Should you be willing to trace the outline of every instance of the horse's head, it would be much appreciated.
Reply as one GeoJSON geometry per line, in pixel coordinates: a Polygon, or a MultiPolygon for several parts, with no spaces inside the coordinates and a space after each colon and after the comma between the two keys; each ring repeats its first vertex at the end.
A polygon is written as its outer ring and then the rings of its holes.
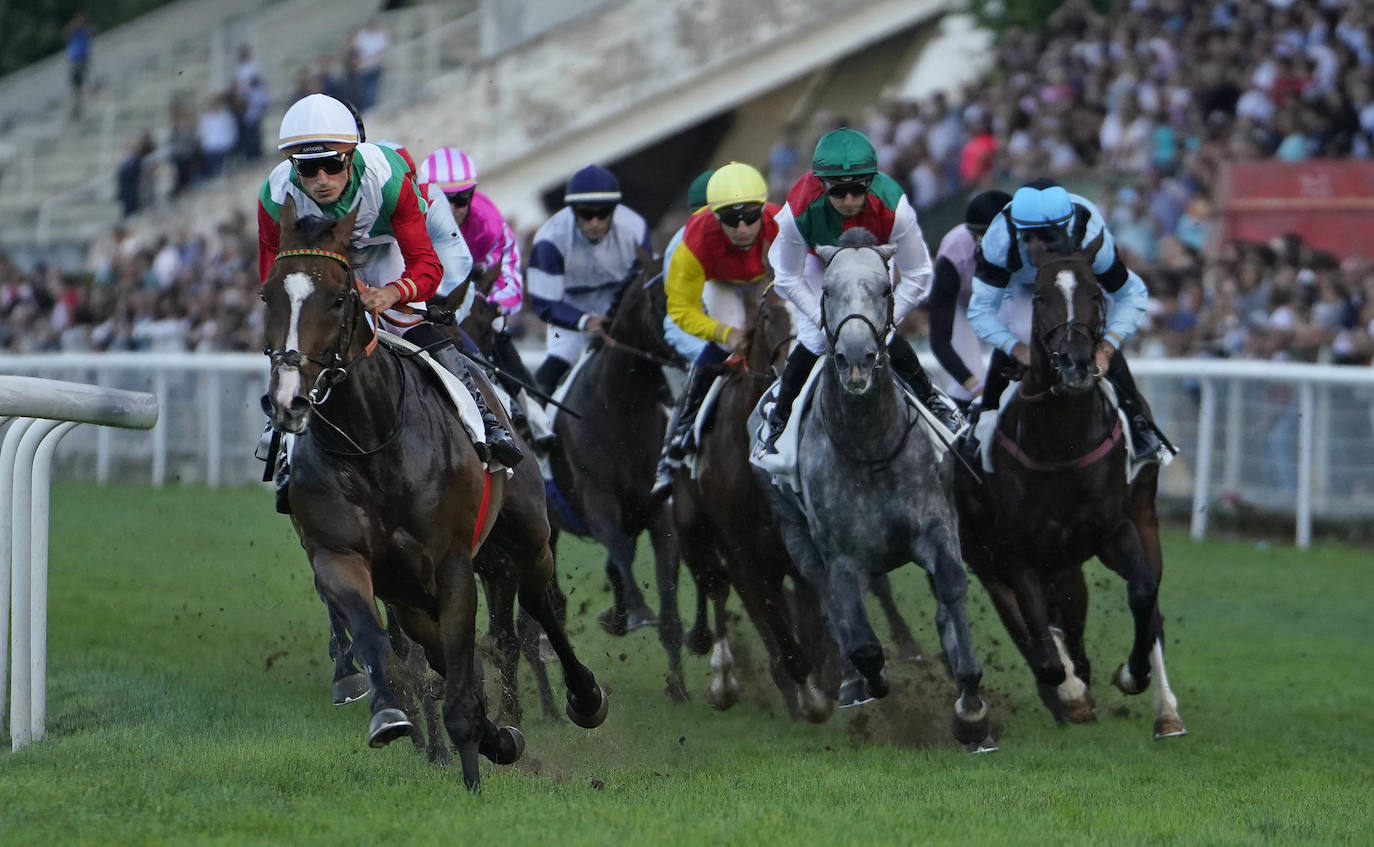
{"type": "Polygon", "coordinates": [[[349,241],[357,211],[336,222],[317,218],[296,219],[295,204],[289,196],[281,210],[281,241],[278,255],[259,294],[266,306],[264,352],[272,359],[268,391],[261,401],[275,429],[295,434],[305,429],[312,404],[322,402],[330,387],[343,380],[347,365],[371,338],[348,258],[349,241]]]}
{"type": "Polygon", "coordinates": [[[790,348],[789,342],[796,337],[786,304],[769,284],[754,309],[747,331],[748,336],[745,357],[749,370],[758,373],[766,373],[770,368],[779,369],[790,348]]]}
{"type": "Polygon", "coordinates": [[[607,332],[612,339],[670,361],[680,361],[681,357],[664,338],[663,324],[667,311],[666,292],[661,274],[653,275],[650,269],[662,264],[641,247],[637,247],[637,265],[620,289],[608,311],[610,322],[607,332]]]}
{"type": "Polygon", "coordinates": [[[1103,333],[1106,310],[1105,300],[1087,256],[1081,252],[1047,257],[1038,265],[1033,298],[1032,323],[1033,345],[1038,355],[1048,362],[1055,392],[1081,392],[1093,387],[1096,378],[1094,353],[1103,333]]]}
{"type": "Polygon", "coordinates": [[[886,337],[893,328],[893,285],[888,262],[897,249],[892,245],[877,245],[874,236],[864,228],[854,228],[845,232],[837,246],[820,246],[816,252],[826,264],[821,302],[822,320],[828,349],[842,386],[852,394],[865,394],[875,383],[875,372],[879,364],[886,361],[886,337]]]}

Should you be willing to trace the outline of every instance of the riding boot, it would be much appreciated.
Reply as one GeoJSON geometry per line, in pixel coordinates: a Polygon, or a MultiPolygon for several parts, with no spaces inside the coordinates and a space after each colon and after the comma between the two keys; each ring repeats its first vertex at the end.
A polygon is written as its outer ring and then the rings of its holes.
{"type": "Polygon", "coordinates": [[[455,348],[448,344],[429,351],[432,357],[459,378],[476,402],[483,421],[485,432],[486,445],[475,445],[483,462],[493,459],[508,468],[514,468],[524,456],[510,434],[488,406],[482,393],[478,390],[464,359],[455,348]]]}
{"type": "Polygon", "coordinates": [[[1111,359],[1106,375],[1114,388],[1119,406],[1126,416],[1130,429],[1133,449],[1132,460],[1136,462],[1156,461],[1162,464],[1171,461],[1176,450],[1162,438],[1157,428],[1146,412],[1144,404],[1122,353],[1118,351],[1111,359]]]}
{"type": "Polygon", "coordinates": [[[538,369],[535,375],[537,386],[545,395],[552,396],[563,378],[571,368],[570,363],[556,356],[548,356],[538,369]]]}
{"type": "Polygon", "coordinates": [[[968,424],[963,415],[953,401],[933,384],[910,345],[902,336],[895,334],[887,347],[893,369],[909,386],[921,402],[941,423],[952,434],[956,435],[968,424]]]}
{"type": "Polygon", "coordinates": [[[757,452],[758,457],[778,454],[776,444],[783,431],[790,416],[793,405],[819,357],[801,344],[797,344],[788,355],[780,382],[778,392],[766,422],[767,428],[757,452]]]}
{"type": "Polygon", "coordinates": [[[695,448],[693,441],[696,419],[703,401],[727,354],[714,344],[708,344],[699,355],[688,376],[687,384],[665,433],[665,438],[652,495],[659,499],[666,499],[671,492],[674,471],[695,448]]]}

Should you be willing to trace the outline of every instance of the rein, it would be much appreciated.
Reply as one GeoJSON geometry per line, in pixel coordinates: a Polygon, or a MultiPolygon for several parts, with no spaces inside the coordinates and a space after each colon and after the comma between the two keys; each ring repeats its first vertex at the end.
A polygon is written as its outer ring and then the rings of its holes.
{"type": "Polygon", "coordinates": [[[859,456],[847,450],[831,430],[826,410],[823,390],[818,399],[820,415],[823,429],[838,453],[848,460],[866,466],[875,471],[880,470],[902,453],[917,422],[921,419],[919,414],[913,414],[910,402],[904,396],[902,405],[906,419],[901,436],[894,449],[884,456],[870,459],[859,456]]]}

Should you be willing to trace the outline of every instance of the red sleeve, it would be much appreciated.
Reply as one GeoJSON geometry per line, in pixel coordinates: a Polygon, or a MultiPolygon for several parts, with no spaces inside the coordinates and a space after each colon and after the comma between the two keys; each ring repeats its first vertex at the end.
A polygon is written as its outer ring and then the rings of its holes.
{"type": "Polygon", "coordinates": [[[280,226],[270,215],[260,202],[257,213],[259,234],[259,262],[260,284],[266,281],[267,276],[279,250],[280,238],[280,226]]]}
{"type": "Polygon", "coordinates": [[[425,301],[435,297],[442,277],[443,268],[431,241],[423,212],[420,208],[418,195],[408,175],[398,197],[391,221],[392,228],[404,260],[403,278],[392,283],[402,291],[405,302],[425,301]]]}

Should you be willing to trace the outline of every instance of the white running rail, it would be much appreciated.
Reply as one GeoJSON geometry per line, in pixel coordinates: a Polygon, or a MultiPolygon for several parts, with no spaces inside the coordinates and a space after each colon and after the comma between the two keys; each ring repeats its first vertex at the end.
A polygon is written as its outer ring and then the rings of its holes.
{"type": "Polygon", "coordinates": [[[13,751],[43,738],[45,731],[49,503],[50,469],[57,442],[80,423],[148,430],[158,422],[159,402],[152,394],[108,389],[85,384],[18,376],[0,376],[0,428],[9,423],[0,451],[0,578],[0,709],[4,706],[8,656],[10,685],[9,727],[13,751]]]}

